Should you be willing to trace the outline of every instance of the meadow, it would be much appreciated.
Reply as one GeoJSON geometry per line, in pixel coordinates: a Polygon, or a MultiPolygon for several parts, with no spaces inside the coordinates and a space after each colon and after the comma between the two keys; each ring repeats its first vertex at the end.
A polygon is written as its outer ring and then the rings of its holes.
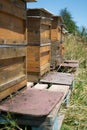
{"type": "Polygon", "coordinates": [[[66,37],[64,45],[65,45],[65,59],[75,60],[79,60],[79,66],[77,75],[75,77],[75,83],[74,87],[75,86],[73,91],[72,92],[71,97],[70,104],[67,110],[66,111],[65,119],[64,120],[61,130],[87,130],[87,42],[83,39],[81,38],[83,37],[70,35],[66,37]]]}

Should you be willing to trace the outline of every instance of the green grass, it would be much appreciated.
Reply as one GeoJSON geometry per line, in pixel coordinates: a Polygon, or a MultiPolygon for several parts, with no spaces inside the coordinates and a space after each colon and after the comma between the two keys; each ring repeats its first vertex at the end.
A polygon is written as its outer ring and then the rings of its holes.
{"type": "Polygon", "coordinates": [[[72,93],[71,98],[70,105],[67,110],[66,113],[65,119],[62,127],[61,130],[87,130],[87,44],[82,42],[81,39],[79,42],[79,37],[71,36],[70,36],[66,39],[65,46],[65,58],[68,59],[72,59],[79,60],[79,63],[78,76],[75,77],[75,88],[72,93]]]}

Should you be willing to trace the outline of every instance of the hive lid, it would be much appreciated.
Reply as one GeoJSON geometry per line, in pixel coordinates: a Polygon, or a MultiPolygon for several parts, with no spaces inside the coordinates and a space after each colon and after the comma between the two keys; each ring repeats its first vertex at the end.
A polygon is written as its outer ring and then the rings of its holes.
{"type": "Polygon", "coordinates": [[[51,12],[44,8],[29,8],[27,11],[27,16],[39,16],[43,17],[52,18],[53,14],[51,12]]]}
{"type": "Polygon", "coordinates": [[[26,2],[36,2],[38,0],[23,0],[26,2]]]}
{"type": "Polygon", "coordinates": [[[61,92],[50,92],[46,90],[40,90],[31,88],[31,89],[26,90],[22,93],[18,95],[17,95],[13,98],[9,100],[5,103],[4,102],[1,106],[0,104],[0,110],[2,111],[9,112],[13,113],[26,115],[38,117],[44,116],[48,115],[58,102],[59,104],[63,96],[63,93],[61,92]]]}
{"type": "Polygon", "coordinates": [[[74,81],[74,76],[72,74],[68,73],[54,72],[50,72],[45,75],[43,77],[40,81],[40,82],[49,83],[59,84],[64,85],[70,85],[68,86],[72,85],[73,79],[74,81]]]}

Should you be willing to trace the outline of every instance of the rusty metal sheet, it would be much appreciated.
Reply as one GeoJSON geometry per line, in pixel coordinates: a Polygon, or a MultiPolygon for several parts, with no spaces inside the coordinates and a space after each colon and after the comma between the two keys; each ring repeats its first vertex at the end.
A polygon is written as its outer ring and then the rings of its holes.
{"type": "Polygon", "coordinates": [[[71,86],[74,79],[74,76],[72,74],[68,73],[54,72],[50,72],[44,76],[43,77],[40,81],[40,82],[45,83],[51,83],[56,84],[67,85],[71,86]]]}
{"type": "Polygon", "coordinates": [[[28,90],[23,91],[25,92],[18,94],[20,95],[17,95],[13,98],[9,100],[5,103],[4,102],[1,106],[0,104],[0,110],[3,111],[19,114],[22,114],[31,116],[35,116],[39,117],[48,115],[58,102],[60,102],[64,94],[61,92],[50,92],[46,90],[40,90],[31,88],[28,90]]]}

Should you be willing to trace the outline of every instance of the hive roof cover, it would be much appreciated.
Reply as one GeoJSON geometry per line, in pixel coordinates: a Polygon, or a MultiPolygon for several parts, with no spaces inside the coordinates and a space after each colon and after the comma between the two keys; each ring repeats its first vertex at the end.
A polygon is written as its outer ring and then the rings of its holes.
{"type": "Polygon", "coordinates": [[[73,79],[74,81],[74,76],[72,74],[68,73],[54,72],[50,72],[48,73],[44,76],[43,77],[40,81],[40,82],[49,83],[59,84],[64,85],[72,85],[73,79]]]}
{"type": "Polygon", "coordinates": [[[50,92],[46,90],[40,90],[31,88],[31,89],[24,91],[24,93],[22,93],[18,95],[17,95],[11,99],[1,105],[0,106],[0,110],[2,111],[9,112],[13,113],[26,115],[38,117],[45,116],[49,114],[55,106],[57,104],[60,102],[63,96],[63,93],[61,92],[50,92]]]}

